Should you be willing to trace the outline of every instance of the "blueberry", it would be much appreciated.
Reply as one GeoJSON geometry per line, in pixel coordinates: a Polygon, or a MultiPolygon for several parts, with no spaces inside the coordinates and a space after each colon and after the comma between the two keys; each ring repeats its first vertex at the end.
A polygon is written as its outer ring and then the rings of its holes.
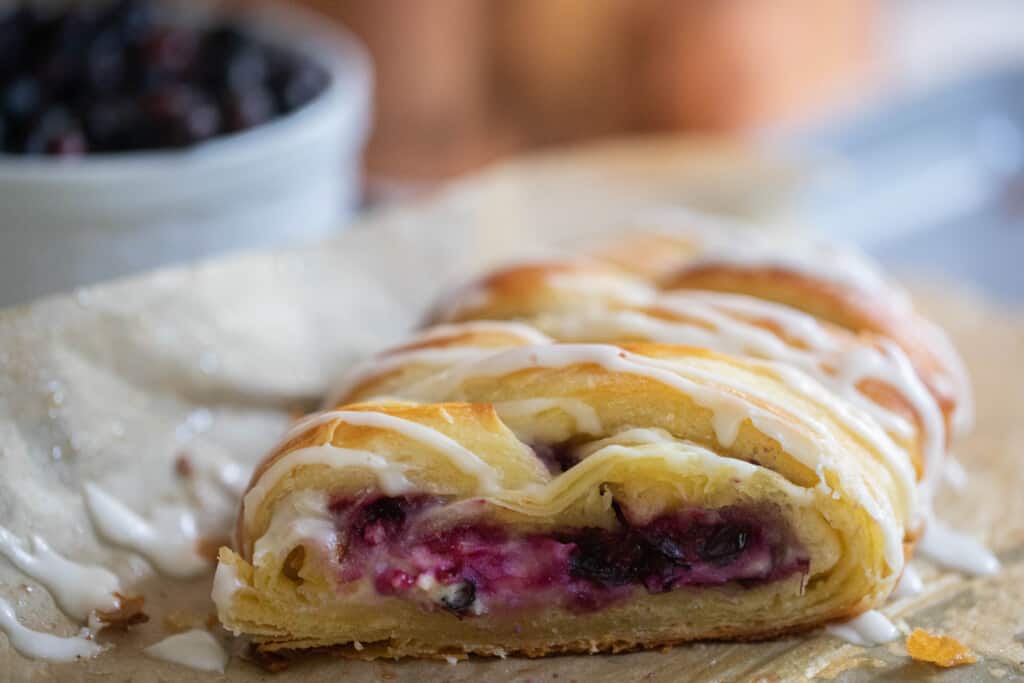
{"type": "Polygon", "coordinates": [[[238,92],[232,92],[223,97],[221,108],[225,129],[229,131],[241,131],[263,123],[273,118],[276,113],[276,105],[273,97],[261,85],[238,92]]]}
{"type": "Polygon", "coordinates": [[[40,109],[42,102],[42,94],[38,82],[31,77],[23,76],[9,83],[2,91],[2,105],[4,116],[15,122],[25,122],[32,118],[40,109]]]}
{"type": "Polygon", "coordinates": [[[224,85],[233,90],[240,91],[254,87],[261,87],[268,77],[268,67],[266,58],[261,50],[253,46],[247,46],[237,50],[229,57],[223,65],[224,69],[224,85]]]}
{"type": "Polygon", "coordinates": [[[355,537],[370,545],[377,545],[396,536],[401,530],[405,523],[406,517],[405,507],[399,499],[393,498],[380,498],[362,509],[352,525],[352,529],[355,537]]]}
{"type": "Polygon", "coordinates": [[[458,615],[462,614],[472,606],[476,598],[476,586],[474,582],[468,579],[464,579],[459,582],[448,587],[442,595],[440,601],[442,606],[446,609],[458,615]]]}
{"type": "Polygon", "coordinates": [[[726,524],[713,529],[709,534],[697,543],[697,553],[702,560],[719,565],[730,563],[745,549],[749,539],[749,533],[747,529],[732,525],[726,524]]]}
{"type": "Polygon", "coordinates": [[[156,134],[157,147],[183,147],[210,138],[220,131],[220,115],[217,109],[202,92],[192,87],[183,85],[168,85],[157,90],[145,99],[143,109],[150,121],[156,134]]]}
{"type": "Polygon", "coordinates": [[[140,114],[138,109],[131,101],[121,98],[106,98],[96,100],[85,106],[83,117],[86,131],[94,149],[98,151],[122,151],[140,148],[145,142],[141,134],[144,128],[139,120],[140,114]]]}
{"type": "Polygon", "coordinates": [[[94,37],[85,53],[84,78],[88,87],[95,91],[102,92],[110,92],[115,90],[124,82],[126,74],[125,62],[120,38],[117,33],[111,30],[107,30],[94,37]]]}
{"type": "Polygon", "coordinates": [[[192,32],[179,28],[165,26],[153,29],[143,38],[141,48],[143,57],[148,67],[167,74],[179,74],[185,72],[194,62],[198,51],[196,38],[192,32]]]}
{"type": "Polygon", "coordinates": [[[635,581],[647,571],[651,556],[650,547],[636,534],[611,534],[594,529],[585,529],[574,540],[576,547],[569,559],[569,571],[572,576],[586,579],[610,586],[627,584],[635,581]]]}
{"type": "Polygon", "coordinates": [[[120,0],[110,5],[101,17],[100,22],[103,26],[115,29],[125,43],[139,42],[152,25],[154,20],[152,4],[144,0],[120,0]]]}
{"type": "Polygon", "coordinates": [[[76,156],[84,154],[87,150],[86,140],[78,122],[67,110],[61,107],[53,107],[43,114],[28,135],[24,145],[24,153],[31,155],[40,155],[44,154],[62,156],[76,156]]]}
{"type": "Polygon", "coordinates": [[[272,83],[279,100],[281,108],[285,111],[292,111],[301,107],[313,99],[325,89],[328,81],[327,74],[320,68],[307,62],[298,62],[285,72],[277,75],[272,83]]]}

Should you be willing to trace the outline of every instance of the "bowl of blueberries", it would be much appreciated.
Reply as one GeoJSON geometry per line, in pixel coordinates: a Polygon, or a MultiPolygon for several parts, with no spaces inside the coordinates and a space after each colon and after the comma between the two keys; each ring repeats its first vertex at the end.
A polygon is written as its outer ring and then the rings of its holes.
{"type": "Polygon", "coordinates": [[[131,272],[239,248],[292,244],[322,237],[342,225],[358,203],[361,155],[370,120],[371,67],[365,51],[351,35],[297,8],[250,3],[230,11],[212,3],[178,0],[113,0],[34,2],[22,0],[0,6],[0,306],[131,272]]]}

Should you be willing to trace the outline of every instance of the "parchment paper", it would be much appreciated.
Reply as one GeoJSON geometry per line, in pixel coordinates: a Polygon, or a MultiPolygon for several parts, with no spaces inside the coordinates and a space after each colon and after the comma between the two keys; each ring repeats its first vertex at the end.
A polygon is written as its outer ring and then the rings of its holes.
{"type": "MultiPolygon", "coordinates": [[[[81,484],[92,480],[142,515],[188,496],[174,463],[184,453],[198,469],[228,461],[252,465],[275,442],[293,413],[313,407],[333,377],[356,358],[401,338],[440,289],[496,261],[540,251],[554,239],[569,243],[607,229],[622,208],[651,201],[682,202],[778,220],[795,177],[789,170],[719,147],[676,141],[655,140],[537,159],[497,168],[420,204],[380,213],[331,243],[288,252],[253,253],[92,288],[0,314],[0,524],[21,535],[40,533],[55,549],[77,561],[104,564],[145,595],[152,621],[126,634],[103,636],[116,647],[86,663],[56,664],[24,659],[0,636],[0,681],[328,681],[604,681],[760,680],[1024,680],[1024,469],[1022,463],[1024,380],[1024,319],[945,286],[928,288],[924,304],[950,330],[966,357],[978,392],[978,429],[956,449],[971,478],[966,491],[942,493],[938,512],[955,526],[981,535],[996,549],[1006,569],[996,578],[972,581],[915,560],[927,583],[925,595],[888,605],[886,612],[907,625],[929,627],[958,637],[982,657],[974,666],[944,672],[906,659],[902,644],[864,649],[818,634],[754,644],[702,644],[627,655],[467,661],[454,665],[417,661],[360,663],[316,655],[272,676],[236,655],[223,677],[145,658],[139,650],[169,633],[167,619],[202,624],[211,612],[209,576],[185,582],[160,578],[137,556],[99,540],[81,501],[81,484]]],[[[79,627],[55,608],[47,592],[0,558],[0,595],[13,603],[22,622],[35,629],[71,636],[79,627]]]]}

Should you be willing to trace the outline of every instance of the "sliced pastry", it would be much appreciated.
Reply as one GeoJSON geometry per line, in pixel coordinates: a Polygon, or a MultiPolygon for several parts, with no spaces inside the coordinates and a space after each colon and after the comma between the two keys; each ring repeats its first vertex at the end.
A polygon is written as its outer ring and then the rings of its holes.
{"type": "Polygon", "coordinates": [[[797,381],[775,364],[686,347],[665,345],[541,344],[502,349],[414,378],[393,392],[423,403],[375,402],[344,406],[300,421],[256,471],[241,505],[236,549],[222,549],[213,594],[224,626],[250,636],[264,649],[331,647],[358,657],[612,651],[709,638],[761,638],[806,628],[875,607],[890,593],[904,566],[906,534],[918,503],[914,468],[908,456],[867,414],[811,381],[797,381]]]}

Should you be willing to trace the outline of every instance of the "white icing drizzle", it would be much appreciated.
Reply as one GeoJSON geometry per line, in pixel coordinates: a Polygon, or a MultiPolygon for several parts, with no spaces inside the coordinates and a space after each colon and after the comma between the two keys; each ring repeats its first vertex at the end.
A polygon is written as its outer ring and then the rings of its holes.
{"type": "Polygon", "coordinates": [[[511,420],[534,416],[549,410],[556,409],[568,414],[575,420],[577,430],[582,433],[597,435],[602,432],[602,424],[594,408],[582,401],[564,398],[540,398],[498,402],[492,405],[502,420],[511,420]]]}
{"type": "Polygon", "coordinates": [[[671,320],[628,310],[608,310],[578,314],[542,316],[537,323],[556,336],[567,340],[640,338],[651,341],[706,347],[720,351],[780,362],[797,367],[874,418],[886,431],[903,438],[911,438],[915,432],[914,424],[862,393],[859,384],[866,379],[875,379],[895,388],[908,400],[921,421],[922,447],[927,475],[924,486],[926,497],[930,496],[940,471],[944,452],[945,428],[941,410],[902,350],[887,340],[879,340],[879,348],[861,341],[842,343],[812,316],[788,307],[741,295],[694,291],[666,295],[651,301],[649,305],[675,315],[679,319],[671,320]],[[763,325],[767,321],[789,337],[800,341],[806,348],[791,344],[763,325]]]}
{"type": "Polygon", "coordinates": [[[193,629],[188,631],[170,636],[142,650],[146,655],[155,659],[178,664],[197,670],[223,673],[230,657],[220,644],[208,631],[201,629],[193,629]]]}
{"type": "Polygon", "coordinates": [[[95,657],[107,648],[86,637],[88,631],[84,629],[79,636],[69,637],[62,637],[29,629],[19,622],[13,609],[8,602],[0,598],[0,631],[6,634],[12,647],[26,657],[61,662],[66,662],[95,657]]]}
{"type": "Polygon", "coordinates": [[[307,490],[294,493],[281,502],[267,530],[255,543],[253,555],[253,566],[259,566],[266,555],[274,556],[309,541],[319,550],[326,551],[335,545],[337,538],[337,528],[329,513],[329,499],[325,492],[307,490]]]}
{"type": "Polygon", "coordinates": [[[401,368],[417,364],[442,368],[450,365],[487,357],[495,352],[494,348],[463,345],[440,348],[434,347],[420,348],[389,353],[371,358],[355,365],[341,378],[329,396],[324,405],[327,410],[338,406],[349,399],[350,394],[362,384],[401,368]]]}
{"type": "Polygon", "coordinates": [[[924,318],[919,318],[915,323],[923,336],[931,354],[935,356],[944,372],[939,378],[948,386],[939,386],[940,390],[955,397],[955,404],[952,416],[952,434],[959,436],[966,434],[973,427],[975,418],[974,398],[969,375],[963,361],[947,335],[939,326],[924,318]]]}
{"type": "MultiPolygon", "coordinates": [[[[381,377],[401,367],[417,364],[432,366],[444,366],[483,357],[494,352],[495,348],[467,345],[402,349],[376,355],[356,364],[343,375],[329,395],[324,405],[326,409],[334,408],[345,399],[360,385],[375,377],[381,377]]],[[[515,338],[523,345],[546,344],[554,340],[533,327],[522,323],[501,321],[471,321],[461,323],[437,325],[425,330],[411,339],[408,345],[419,344],[451,336],[475,333],[493,333],[504,334],[515,338]]]]}
{"type": "Polygon", "coordinates": [[[468,321],[452,324],[441,324],[432,326],[421,331],[413,337],[413,342],[422,342],[470,333],[484,334],[488,333],[509,335],[518,337],[525,344],[544,344],[552,341],[549,337],[530,325],[514,321],[503,321],[481,320],[479,321],[468,321]]]}
{"type": "Polygon", "coordinates": [[[736,222],[720,220],[673,208],[659,208],[634,221],[651,234],[688,241],[698,249],[697,255],[683,263],[684,268],[716,264],[725,264],[736,267],[777,267],[806,274],[812,277],[873,293],[885,293],[890,304],[909,309],[909,298],[904,291],[887,280],[877,265],[864,253],[847,245],[842,245],[802,235],[795,236],[769,232],[736,222]]]}
{"type": "Polygon", "coordinates": [[[847,621],[828,625],[825,629],[826,633],[852,644],[867,647],[891,642],[900,637],[900,632],[884,614],[875,610],[869,610],[855,618],[847,621]]]}
{"type": "Polygon", "coordinates": [[[94,610],[111,611],[118,609],[119,602],[113,593],[122,591],[118,577],[104,568],[76,563],[67,559],[55,551],[39,536],[30,536],[30,543],[26,543],[5,528],[0,527],[0,552],[21,571],[44,586],[51,594],[59,607],[70,616],[78,621],[85,622],[94,610]]]}
{"type": "Polygon", "coordinates": [[[952,422],[954,435],[964,434],[973,422],[973,399],[968,375],[958,354],[942,330],[913,312],[910,298],[906,291],[886,278],[879,267],[864,253],[849,246],[801,236],[788,236],[703,216],[673,207],[653,210],[633,221],[651,234],[689,242],[697,253],[682,264],[682,270],[718,265],[740,268],[778,268],[855,289],[887,306],[894,315],[910,315],[915,317],[914,324],[930,354],[938,360],[942,369],[940,390],[952,394],[956,399],[952,422]]]}
{"type": "Polygon", "coordinates": [[[212,602],[222,611],[229,609],[235,594],[249,587],[239,578],[234,566],[222,562],[218,564],[215,574],[211,595],[212,602]]]}
{"type": "Polygon", "coordinates": [[[386,495],[395,496],[400,495],[411,490],[412,484],[406,479],[403,467],[371,452],[324,445],[304,448],[292,451],[279,458],[267,469],[244,497],[243,513],[245,525],[251,526],[254,517],[266,495],[271,492],[280,480],[297,468],[313,465],[322,465],[333,469],[352,468],[373,470],[378,478],[378,484],[386,495]]]}
{"type": "MultiPolygon", "coordinates": [[[[558,290],[566,290],[583,294],[590,298],[601,298],[606,303],[628,304],[638,305],[650,300],[655,290],[641,281],[624,277],[616,273],[570,272],[553,272],[545,280],[546,284],[558,290]]],[[[586,303],[582,303],[582,308],[586,308],[586,303]]],[[[594,305],[600,305],[596,300],[594,305]]]]}
{"type": "Polygon", "coordinates": [[[891,596],[892,599],[900,599],[917,596],[922,593],[924,588],[922,579],[912,564],[907,564],[891,596]]]}
{"type": "Polygon", "coordinates": [[[450,437],[436,430],[421,424],[384,413],[367,411],[329,411],[321,418],[327,421],[336,419],[348,424],[375,428],[397,432],[412,440],[417,441],[445,454],[450,462],[463,471],[475,477],[481,492],[491,493],[499,490],[499,476],[496,470],[477,455],[450,437]]]}
{"type": "Polygon", "coordinates": [[[937,518],[933,516],[927,521],[924,534],[915,548],[921,555],[943,566],[976,576],[990,576],[999,572],[1001,568],[999,560],[985,546],[975,539],[961,532],[956,531],[937,518]]]}
{"type": "Polygon", "coordinates": [[[99,532],[111,542],[140,553],[162,573],[178,578],[190,578],[208,570],[210,564],[198,554],[196,546],[197,532],[193,515],[188,509],[175,505],[162,506],[156,510],[153,521],[148,521],[105,492],[93,483],[88,482],[83,485],[86,504],[99,532]]]}
{"type": "MultiPolygon", "coordinates": [[[[786,451],[810,469],[817,470],[822,463],[842,477],[844,473],[827,462],[838,447],[828,430],[806,415],[784,418],[751,404],[743,397],[754,395],[750,386],[730,386],[728,378],[723,376],[710,377],[707,373],[664,359],[651,358],[627,352],[615,346],[590,344],[560,344],[549,346],[520,347],[497,353],[485,359],[452,367],[409,388],[404,394],[415,399],[440,400],[458,400],[462,397],[460,387],[468,378],[480,376],[500,376],[535,367],[565,367],[578,364],[596,364],[610,371],[639,375],[677,389],[714,413],[714,423],[720,442],[726,447],[730,446],[742,422],[749,419],[758,430],[779,442],[786,451]]],[[[897,571],[903,566],[902,533],[887,499],[876,497],[859,477],[845,477],[844,484],[847,495],[853,497],[878,522],[886,538],[886,561],[897,571]]],[[[852,411],[807,378],[799,383],[805,392],[812,385],[823,408],[832,411],[837,421],[848,426],[871,443],[887,448],[892,441],[869,420],[851,419],[852,411]]],[[[892,466],[891,475],[904,490],[909,501],[915,500],[915,485],[910,466],[903,453],[882,453],[883,460],[892,466]]],[[[799,371],[789,368],[790,380],[799,371]]],[[[775,402],[767,397],[760,397],[771,404],[775,402]]]]}

